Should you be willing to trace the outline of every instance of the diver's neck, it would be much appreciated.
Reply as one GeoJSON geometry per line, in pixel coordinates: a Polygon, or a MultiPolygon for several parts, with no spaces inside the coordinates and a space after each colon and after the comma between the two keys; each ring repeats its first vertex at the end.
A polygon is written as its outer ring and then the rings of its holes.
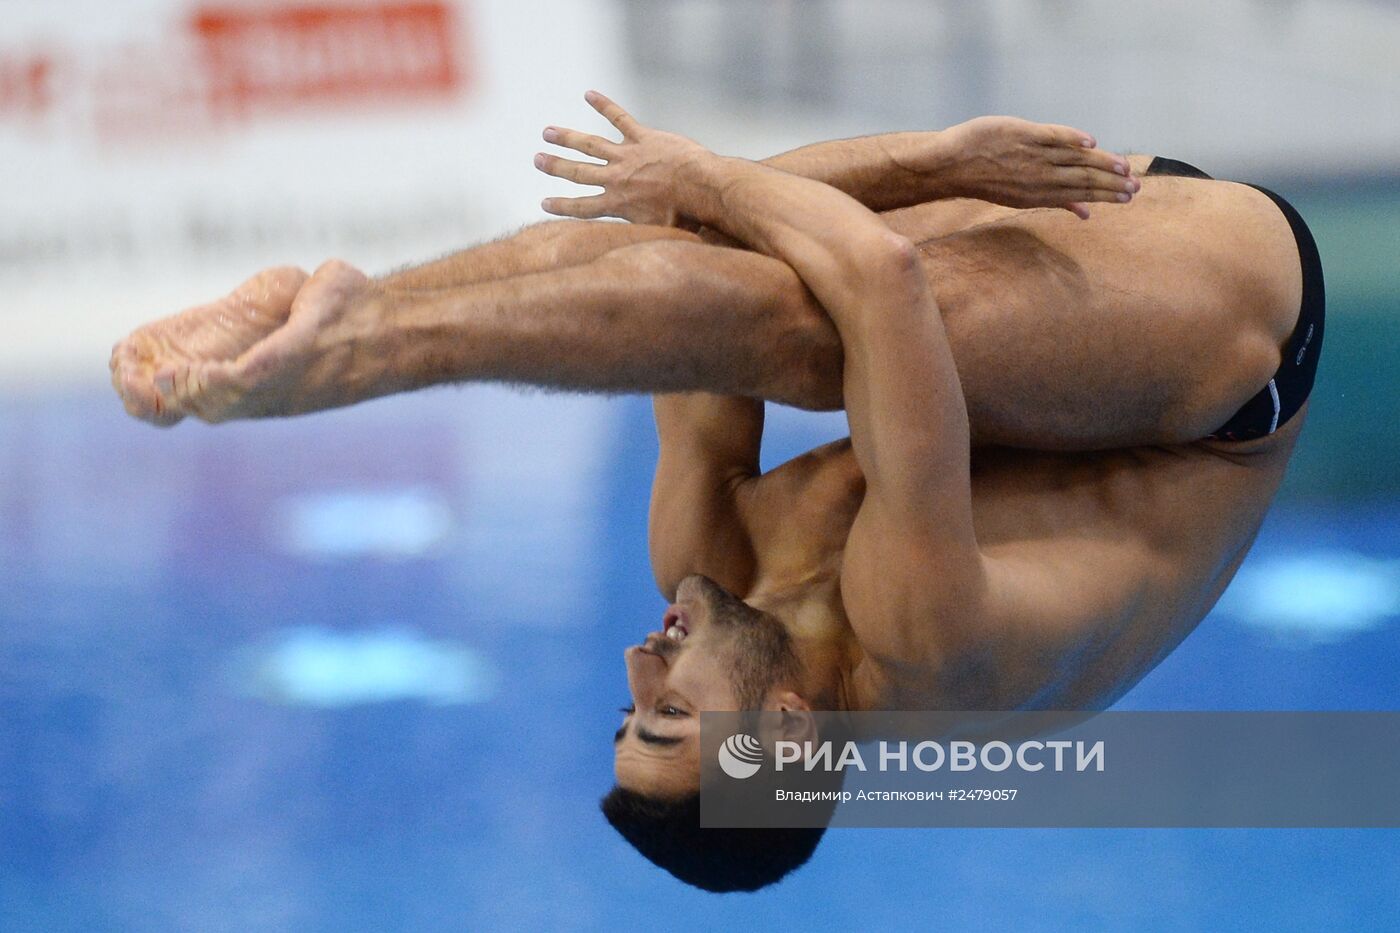
{"type": "Polygon", "coordinates": [[[867,709],[855,687],[854,673],[860,651],[853,639],[836,642],[828,641],[818,642],[804,639],[794,641],[795,650],[802,665],[803,679],[801,695],[806,697],[813,710],[836,711],[853,711],[867,709]]]}
{"type": "Polygon", "coordinates": [[[861,708],[852,687],[852,673],[862,654],[841,603],[838,573],[820,573],[800,580],[759,587],[745,599],[749,604],[778,618],[787,630],[801,665],[803,681],[798,692],[817,710],[845,710],[861,708]]]}
{"type": "Polygon", "coordinates": [[[840,597],[839,574],[833,569],[815,572],[801,577],[760,580],[743,598],[746,603],[779,619],[795,640],[821,643],[844,639],[851,632],[840,597]]]}

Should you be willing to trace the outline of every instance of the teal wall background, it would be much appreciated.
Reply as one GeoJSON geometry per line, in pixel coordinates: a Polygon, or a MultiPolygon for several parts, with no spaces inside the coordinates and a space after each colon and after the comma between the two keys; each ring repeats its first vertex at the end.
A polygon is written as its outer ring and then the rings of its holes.
{"type": "Polygon", "coordinates": [[[1307,219],[1320,246],[1329,297],[1326,340],[1307,425],[1280,498],[1285,501],[1344,501],[1367,498],[1400,496],[1400,179],[1367,182],[1277,183],[1275,189],[1292,201],[1307,219]]]}

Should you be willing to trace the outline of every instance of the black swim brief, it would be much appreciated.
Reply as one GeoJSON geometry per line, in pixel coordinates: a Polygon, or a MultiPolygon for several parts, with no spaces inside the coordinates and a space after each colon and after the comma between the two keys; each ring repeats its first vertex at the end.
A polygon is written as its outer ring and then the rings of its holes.
{"type": "MultiPolygon", "coordinates": [[[[1243,441],[1270,435],[1292,418],[1306,401],[1313,387],[1324,335],[1325,293],[1322,267],[1316,244],[1308,227],[1295,208],[1279,195],[1262,187],[1250,185],[1274,201],[1288,221],[1297,242],[1302,271],[1302,303],[1297,323],[1283,351],[1282,363],[1268,383],[1222,426],[1209,436],[1214,440],[1243,441]]],[[[1207,179],[1212,177],[1187,163],[1159,157],[1153,160],[1146,174],[1207,179]]]]}

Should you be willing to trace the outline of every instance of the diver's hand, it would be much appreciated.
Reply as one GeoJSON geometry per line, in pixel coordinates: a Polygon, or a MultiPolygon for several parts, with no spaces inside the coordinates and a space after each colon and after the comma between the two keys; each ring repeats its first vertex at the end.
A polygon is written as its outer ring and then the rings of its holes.
{"type": "Polygon", "coordinates": [[[618,105],[597,91],[590,91],[584,98],[623,135],[621,143],[558,126],[544,129],[543,140],[599,160],[603,163],[578,161],[542,153],[536,155],[535,166],[546,174],[584,185],[603,187],[603,193],[594,196],[545,199],[541,207],[550,214],[578,218],[617,217],[636,223],[694,227],[695,223],[686,213],[687,192],[682,175],[689,164],[712,155],[702,146],[686,137],[644,126],[618,105]]]}
{"type": "Polygon", "coordinates": [[[1141,189],[1141,182],[1132,176],[1127,157],[1099,150],[1093,137],[1072,127],[1034,123],[1013,117],[989,116],[959,124],[939,135],[948,149],[943,156],[948,185],[961,195],[1017,208],[1060,207],[1088,220],[1090,203],[1126,203],[1141,189]]]}
{"type": "Polygon", "coordinates": [[[188,416],[215,423],[238,419],[293,415],[348,405],[374,394],[381,367],[374,355],[355,352],[373,328],[381,308],[366,276],[346,263],[327,261],[311,277],[297,269],[273,269],[252,278],[227,298],[143,327],[115,347],[111,363],[113,383],[131,415],[161,426],[170,426],[188,416]]]}

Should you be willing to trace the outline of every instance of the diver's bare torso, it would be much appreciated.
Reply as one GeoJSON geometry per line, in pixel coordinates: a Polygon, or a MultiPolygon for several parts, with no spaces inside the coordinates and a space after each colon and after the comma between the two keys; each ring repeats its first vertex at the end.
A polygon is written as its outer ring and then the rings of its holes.
{"type": "MultiPolygon", "coordinates": [[[[859,682],[859,706],[880,709],[1034,708],[1067,709],[1103,708],[1122,695],[1194,629],[1229,583],[1253,540],[1281,480],[1303,422],[1302,413],[1272,437],[1234,445],[1211,442],[1088,453],[1056,453],[984,447],[973,456],[973,517],[978,540],[992,570],[997,623],[1019,649],[976,667],[946,670],[931,664],[923,677],[903,679],[882,675],[859,682]]],[[[807,609],[815,625],[843,617],[839,589],[840,560],[851,521],[860,505],[864,487],[849,442],[842,440],[795,459],[739,489],[756,551],[765,555],[746,601],[764,607],[785,596],[794,603],[818,593],[830,615],[807,609]]],[[[908,620],[910,625],[938,626],[939,619],[908,620]]]]}
{"type": "MultiPolygon", "coordinates": [[[[1098,207],[1088,223],[1056,210],[1019,210],[963,200],[937,202],[884,215],[887,224],[920,245],[968,401],[974,445],[991,443],[1045,450],[1103,449],[1167,442],[1188,442],[1210,435],[1273,376],[1302,299],[1297,247],[1286,219],[1266,196],[1247,186],[1223,181],[1147,176],[1131,205],[1098,207]]],[[[1131,157],[1134,172],[1145,173],[1150,157],[1131,157]]]]}
{"type": "MultiPolygon", "coordinates": [[[[923,246],[932,283],[963,378],[1009,380],[1004,393],[975,388],[967,398],[1008,400],[971,412],[975,442],[972,476],[974,522],[994,593],[988,624],[1003,631],[995,656],[949,669],[933,662],[899,672],[857,663],[852,700],[863,708],[1102,708],[1131,687],[1197,625],[1235,574],[1281,481],[1306,411],[1269,437],[1241,444],[1198,440],[1224,421],[1272,375],[1302,299],[1295,247],[1286,222],[1267,199],[1243,185],[1150,177],[1138,201],[1124,209],[1103,210],[1087,225],[1052,211],[1021,212],[969,202],[945,202],[890,215],[887,222],[923,246]],[[1096,372],[1055,376],[1057,340],[1112,340],[1096,372]],[[1018,354],[1004,365],[964,365],[966,353],[1018,354]],[[1146,385],[1131,390],[1137,366],[1146,385]],[[1216,187],[1208,199],[1190,186],[1216,187]],[[1149,235],[1140,221],[1154,211],[1149,235]],[[1036,379],[1047,385],[1038,405],[1036,379]]],[[[795,628],[844,620],[839,588],[841,553],[865,488],[848,440],[825,446],[738,486],[736,492],[757,559],[745,599],[756,605],[823,603],[796,614],[795,628]]],[[[938,626],[932,619],[908,620],[910,625],[938,626]]]]}

